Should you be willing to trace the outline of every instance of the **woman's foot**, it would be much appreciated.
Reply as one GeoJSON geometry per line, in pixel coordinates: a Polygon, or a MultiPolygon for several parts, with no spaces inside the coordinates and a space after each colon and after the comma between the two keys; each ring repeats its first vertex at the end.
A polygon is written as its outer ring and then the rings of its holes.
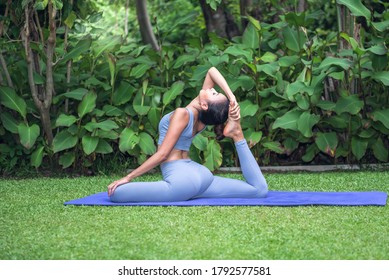
{"type": "Polygon", "coordinates": [[[244,137],[241,126],[240,121],[240,109],[238,103],[232,102],[230,106],[228,120],[223,132],[223,136],[231,138],[236,142],[237,142],[244,139],[244,137]]]}

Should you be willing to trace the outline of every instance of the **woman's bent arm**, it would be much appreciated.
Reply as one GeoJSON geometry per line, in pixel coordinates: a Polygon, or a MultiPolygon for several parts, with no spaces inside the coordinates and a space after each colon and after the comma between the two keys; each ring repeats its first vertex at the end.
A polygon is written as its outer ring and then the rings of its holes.
{"type": "Polygon", "coordinates": [[[222,75],[215,67],[211,67],[208,71],[204,81],[202,89],[208,89],[213,88],[216,83],[224,92],[227,96],[230,101],[232,102],[236,101],[236,99],[229,86],[225,79],[222,75]]]}

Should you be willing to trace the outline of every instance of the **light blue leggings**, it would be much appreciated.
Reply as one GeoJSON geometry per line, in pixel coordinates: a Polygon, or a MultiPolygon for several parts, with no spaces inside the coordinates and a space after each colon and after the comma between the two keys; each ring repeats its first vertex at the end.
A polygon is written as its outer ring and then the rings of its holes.
{"type": "Polygon", "coordinates": [[[188,200],[192,198],[207,197],[235,197],[239,198],[258,197],[266,197],[268,190],[267,183],[260,169],[247,144],[246,139],[235,143],[243,175],[246,181],[239,180],[215,176],[205,167],[189,159],[176,160],[164,163],[161,166],[163,181],[151,182],[132,182],[125,184],[119,186],[110,198],[114,202],[150,202],[179,201],[188,200]]]}

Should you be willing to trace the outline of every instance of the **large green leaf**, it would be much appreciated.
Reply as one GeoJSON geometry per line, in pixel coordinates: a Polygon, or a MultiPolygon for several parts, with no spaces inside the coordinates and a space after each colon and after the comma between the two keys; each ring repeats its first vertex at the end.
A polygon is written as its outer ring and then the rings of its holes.
{"type": "Polygon", "coordinates": [[[114,106],[110,105],[106,104],[108,105],[104,105],[103,110],[107,116],[113,117],[111,116],[117,117],[122,115],[123,113],[124,112],[120,109],[114,106]]]}
{"type": "Polygon", "coordinates": [[[213,171],[220,167],[222,163],[222,158],[221,149],[220,145],[216,142],[217,141],[213,139],[209,141],[207,148],[204,152],[205,161],[204,165],[210,170],[213,171]]]}
{"type": "Polygon", "coordinates": [[[12,116],[12,115],[7,112],[2,112],[0,116],[0,118],[5,129],[6,129],[12,133],[17,134],[18,132],[18,122],[12,116]]]}
{"type": "Polygon", "coordinates": [[[360,46],[359,42],[354,38],[350,36],[346,33],[341,31],[340,36],[348,42],[351,46],[353,50],[359,57],[363,56],[366,52],[366,51],[367,50],[360,46]]]}
{"type": "Polygon", "coordinates": [[[180,56],[175,60],[174,66],[173,68],[175,69],[179,68],[185,64],[188,63],[192,62],[196,60],[197,54],[184,54],[180,56]]]}
{"type": "Polygon", "coordinates": [[[82,146],[84,151],[86,155],[89,155],[94,152],[97,147],[97,146],[99,142],[99,138],[97,137],[91,136],[86,134],[82,138],[82,146]]]}
{"type": "Polygon", "coordinates": [[[389,86],[389,71],[383,71],[379,72],[375,72],[372,77],[374,79],[381,82],[386,86],[389,86]]]}
{"type": "Polygon", "coordinates": [[[94,92],[90,91],[84,96],[81,102],[78,107],[78,114],[80,118],[91,112],[92,112],[96,105],[97,94],[94,92]]]}
{"type": "Polygon", "coordinates": [[[55,125],[57,127],[63,126],[68,127],[75,123],[78,119],[75,116],[71,115],[61,114],[57,119],[55,125]]]}
{"type": "Polygon", "coordinates": [[[242,102],[240,102],[240,113],[242,118],[248,116],[254,116],[257,112],[259,110],[259,106],[257,104],[253,104],[250,100],[247,99],[242,102]]]}
{"type": "Polygon", "coordinates": [[[295,111],[290,111],[286,113],[282,116],[278,118],[277,118],[272,127],[274,129],[278,128],[289,129],[297,131],[298,129],[298,121],[303,112],[299,111],[293,110],[295,111]]]}
{"type": "Polygon", "coordinates": [[[69,29],[71,29],[73,26],[77,18],[77,16],[75,12],[73,11],[71,11],[68,15],[66,19],[65,18],[64,22],[69,29]]]}
{"type": "Polygon", "coordinates": [[[300,94],[297,94],[295,97],[298,107],[303,110],[308,110],[310,106],[310,104],[309,97],[304,93],[300,94]]]}
{"type": "Polygon", "coordinates": [[[259,31],[263,29],[262,28],[260,22],[258,20],[251,16],[247,16],[247,18],[252,25],[259,31]]]}
{"type": "Polygon", "coordinates": [[[57,153],[64,150],[72,148],[76,145],[78,141],[78,137],[74,135],[72,135],[68,130],[64,130],[60,132],[54,137],[53,144],[53,149],[54,153],[57,153]]]}
{"type": "Polygon", "coordinates": [[[292,25],[300,27],[304,27],[308,28],[314,21],[316,19],[320,17],[325,13],[321,11],[317,11],[307,14],[306,13],[306,12],[297,13],[291,12],[286,13],[285,18],[286,22],[287,22],[292,25]]]}
{"type": "Polygon", "coordinates": [[[197,81],[202,80],[203,80],[207,73],[210,67],[209,65],[198,65],[194,70],[191,80],[197,81]]]}
{"type": "Polygon", "coordinates": [[[94,135],[100,138],[100,139],[103,138],[114,140],[118,139],[120,134],[113,130],[107,131],[102,130],[98,130],[94,132],[94,135]]]}
{"type": "Polygon", "coordinates": [[[285,150],[283,146],[277,141],[270,141],[272,142],[267,142],[263,143],[263,145],[266,149],[270,150],[279,154],[284,154],[285,152],[285,150]]]}
{"type": "Polygon", "coordinates": [[[133,107],[135,111],[137,114],[142,116],[148,114],[148,113],[151,108],[150,104],[151,102],[151,98],[148,96],[143,94],[141,90],[139,90],[134,99],[133,103],[133,107]]]}
{"type": "Polygon", "coordinates": [[[125,81],[122,81],[117,89],[114,91],[113,96],[113,104],[117,106],[120,105],[127,103],[131,98],[136,89],[129,83],[125,81]]]}
{"type": "Polygon", "coordinates": [[[336,106],[336,104],[330,101],[322,100],[321,100],[315,105],[318,107],[324,110],[329,111],[334,111],[336,106]]]}
{"type": "Polygon", "coordinates": [[[287,22],[292,25],[299,26],[304,26],[305,22],[305,12],[301,13],[288,12],[287,14],[286,12],[285,18],[286,22],[287,22]]]}
{"type": "Polygon", "coordinates": [[[312,131],[312,127],[319,122],[320,118],[320,116],[313,114],[308,113],[310,112],[304,112],[299,118],[297,125],[299,131],[306,137],[310,137],[313,135],[312,131]]]}
{"type": "Polygon", "coordinates": [[[137,79],[141,78],[146,72],[147,71],[151,68],[151,66],[147,64],[140,64],[131,69],[130,76],[133,77],[137,79]]]}
{"type": "Polygon", "coordinates": [[[363,101],[358,98],[358,95],[349,95],[351,96],[344,97],[340,97],[337,102],[335,108],[335,112],[339,115],[345,112],[355,115],[356,114],[362,109],[364,104],[363,101]]]}
{"type": "Polygon", "coordinates": [[[111,131],[111,130],[119,128],[119,126],[112,120],[104,120],[106,121],[98,122],[90,122],[88,123],[84,126],[87,131],[92,132],[96,129],[100,129],[104,131],[111,131]]]}
{"type": "Polygon", "coordinates": [[[106,82],[101,81],[94,76],[92,76],[86,80],[84,85],[88,88],[93,87],[102,88],[106,91],[110,91],[112,89],[109,83],[104,83],[106,82]]]}
{"type": "Polygon", "coordinates": [[[115,80],[116,74],[116,60],[115,56],[110,53],[107,54],[107,59],[109,67],[111,79],[110,78],[110,83],[111,87],[114,87],[115,80]]]}
{"type": "Polygon", "coordinates": [[[81,101],[83,97],[87,94],[88,90],[84,88],[78,88],[76,89],[71,91],[58,95],[53,98],[53,103],[56,104],[62,99],[64,98],[68,98],[81,101]]]}
{"type": "MultiPolygon", "coordinates": [[[[370,56],[374,72],[368,71],[362,71],[362,78],[369,77],[373,77],[375,73],[379,73],[385,69],[389,63],[388,64],[389,59],[387,55],[381,55],[371,54],[370,56]]],[[[382,82],[389,83],[389,81],[386,81],[384,76],[381,78],[379,75],[377,80],[381,82],[380,78],[381,80],[382,79],[382,82]]]]}
{"type": "Polygon", "coordinates": [[[15,90],[9,87],[1,86],[0,87],[0,100],[3,105],[8,108],[16,111],[19,112],[22,117],[25,118],[27,113],[27,106],[25,101],[20,97],[16,94],[15,90]]]}
{"type": "Polygon", "coordinates": [[[263,72],[270,76],[274,78],[276,78],[276,74],[277,74],[280,68],[280,67],[277,62],[272,62],[274,63],[270,63],[258,65],[256,67],[258,72],[263,72]]]}
{"type": "Polygon", "coordinates": [[[227,79],[228,84],[233,92],[237,90],[240,86],[243,90],[247,91],[251,90],[255,85],[255,81],[249,76],[245,75],[240,75],[239,77],[235,77],[232,79],[227,79]]]}
{"type": "Polygon", "coordinates": [[[63,1],[61,0],[52,0],[53,5],[54,9],[58,10],[62,10],[63,5],[63,1]]]}
{"type": "Polygon", "coordinates": [[[156,151],[156,147],[153,139],[149,134],[145,132],[141,132],[139,135],[140,141],[139,140],[139,145],[143,153],[144,153],[147,155],[151,155],[155,153],[156,151]]]}
{"type": "Polygon", "coordinates": [[[134,149],[135,146],[138,145],[139,141],[140,140],[138,134],[137,136],[133,130],[129,128],[125,128],[120,135],[119,144],[119,150],[124,153],[125,152],[134,149]]]}
{"type": "Polygon", "coordinates": [[[150,122],[150,123],[155,130],[159,129],[158,128],[159,122],[160,120],[161,110],[157,108],[151,108],[149,112],[148,113],[147,117],[150,122]]]}
{"type": "Polygon", "coordinates": [[[175,82],[171,87],[163,96],[163,104],[166,105],[170,104],[176,97],[182,93],[185,85],[185,83],[181,81],[177,81],[179,82],[175,82]]]}
{"type": "Polygon", "coordinates": [[[300,94],[300,95],[305,92],[307,87],[303,82],[299,81],[295,81],[295,82],[288,84],[285,91],[286,95],[290,101],[295,101],[298,94],[300,94]]]}
{"type": "Polygon", "coordinates": [[[107,52],[114,52],[114,50],[120,46],[122,42],[122,37],[118,35],[119,36],[107,36],[106,38],[97,40],[93,42],[92,50],[94,51],[95,55],[95,57],[97,57],[106,51],[107,52]]]}
{"type": "Polygon", "coordinates": [[[343,129],[347,128],[349,123],[349,116],[346,114],[339,115],[341,116],[336,115],[326,118],[324,118],[323,123],[327,123],[334,128],[343,129]]]}
{"type": "Polygon", "coordinates": [[[73,152],[68,152],[60,156],[59,162],[63,169],[70,167],[73,164],[75,160],[75,153],[73,152]]]}
{"type": "Polygon", "coordinates": [[[249,23],[246,28],[243,34],[242,41],[245,46],[252,49],[257,49],[259,46],[259,35],[257,30],[254,26],[253,24],[249,23]]]}
{"type": "Polygon", "coordinates": [[[388,50],[384,44],[382,43],[380,44],[378,44],[371,47],[366,50],[370,51],[372,53],[380,56],[385,55],[387,54],[388,50]]]}
{"type": "Polygon", "coordinates": [[[113,150],[109,143],[105,140],[104,139],[100,139],[98,144],[95,150],[96,153],[104,154],[108,154],[113,152],[113,150]]]}
{"type": "Polygon", "coordinates": [[[311,144],[307,149],[306,152],[302,158],[303,161],[305,162],[309,162],[313,160],[315,156],[319,153],[319,150],[315,144],[311,144]]]}
{"type": "Polygon", "coordinates": [[[194,138],[192,143],[197,149],[201,151],[205,151],[207,148],[209,142],[207,137],[204,136],[200,134],[197,134],[194,138]]]}
{"type": "Polygon", "coordinates": [[[250,131],[250,133],[245,133],[245,138],[246,138],[250,148],[254,146],[259,143],[260,140],[262,139],[263,133],[262,131],[257,132],[255,131],[250,131]],[[247,139],[246,137],[247,134],[247,139]]]}
{"type": "Polygon", "coordinates": [[[31,149],[40,133],[40,128],[38,125],[34,124],[31,126],[29,126],[23,123],[22,123],[18,125],[18,131],[20,139],[21,144],[27,149],[31,149]]]}
{"type": "Polygon", "coordinates": [[[368,141],[364,139],[361,139],[357,137],[352,137],[351,144],[352,152],[358,161],[359,160],[365,155],[367,149],[368,143],[368,141]]]}
{"type": "Polygon", "coordinates": [[[388,150],[385,146],[381,138],[378,138],[372,146],[374,156],[379,160],[383,162],[387,162],[388,160],[388,150]]]}
{"type": "Polygon", "coordinates": [[[245,49],[245,46],[243,45],[234,44],[226,49],[224,53],[230,54],[231,55],[235,57],[245,57],[248,62],[250,62],[253,60],[252,55],[253,57],[253,53],[251,50],[245,49]]]}
{"type": "Polygon", "coordinates": [[[372,116],[375,121],[380,121],[385,127],[389,129],[389,109],[384,109],[386,110],[379,110],[372,113],[372,116]]]}
{"type": "Polygon", "coordinates": [[[74,60],[78,58],[83,54],[89,51],[92,42],[92,38],[88,36],[88,37],[85,38],[79,41],[74,48],[73,48],[66,54],[65,55],[61,61],[63,63],[65,63],[70,60],[74,60]]]}
{"type": "Polygon", "coordinates": [[[281,67],[289,67],[298,63],[299,61],[300,63],[300,57],[296,55],[294,56],[284,56],[279,58],[278,63],[281,67]]]}
{"type": "Polygon", "coordinates": [[[34,4],[34,8],[37,10],[42,10],[46,9],[46,8],[48,4],[49,0],[40,0],[39,2],[39,0],[34,4]]]}
{"type": "Polygon", "coordinates": [[[296,31],[296,30],[289,27],[286,27],[282,32],[286,47],[291,50],[295,52],[300,52],[300,51],[303,47],[304,43],[305,45],[306,39],[305,34],[301,31],[296,31]]]}
{"type": "Polygon", "coordinates": [[[337,0],[337,3],[343,5],[344,5],[351,11],[354,16],[360,16],[365,17],[369,22],[371,18],[371,14],[369,10],[363,5],[361,0],[337,0]]]}
{"type": "Polygon", "coordinates": [[[211,65],[216,67],[221,64],[230,62],[229,61],[229,57],[228,54],[225,54],[221,55],[215,55],[208,58],[208,59],[211,64],[211,65]]]}
{"type": "Polygon", "coordinates": [[[345,70],[347,70],[351,67],[353,63],[348,59],[344,58],[330,57],[326,57],[321,63],[319,67],[319,69],[322,69],[327,68],[331,66],[338,66],[345,70]]]}
{"type": "Polygon", "coordinates": [[[316,137],[315,142],[318,148],[323,152],[333,157],[335,156],[335,152],[338,144],[338,141],[337,136],[335,132],[323,133],[319,132],[316,137]]]}
{"type": "Polygon", "coordinates": [[[389,20],[384,20],[386,21],[378,22],[372,22],[373,27],[377,30],[381,32],[383,32],[388,29],[389,29],[389,20]]]}
{"type": "Polygon", "coordinates": [[[36,168],[40,167],[43,159],[44,153],[44,146],[41,146],[35,150],[31,155],[31,166],[35,167],[36,168]]]}

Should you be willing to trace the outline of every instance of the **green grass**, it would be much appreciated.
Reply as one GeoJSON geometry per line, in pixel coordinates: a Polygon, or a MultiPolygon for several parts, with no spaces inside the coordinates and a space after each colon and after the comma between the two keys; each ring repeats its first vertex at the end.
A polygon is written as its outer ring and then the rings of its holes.
{"type": "MultiPolygon", "coordinates": [[[[389,259],[389,206],[381,207],[186,207],[91,207],[63,206],[63,202],[93,193],[107,190],[106,187],[115,177],[94,177],[68,178],[0,179],[0,259],[205,259],[389,259]]],[[[389,172],[340,172],[332,173],[265,174],[271,190],[324,191],[363,191],[376,190],[389,192],[389,172]]],[[[138,179],[147,181],[160,179],[159,175],[148,175],[138,179]]],[[[240,178],[240,175],[230,174],[225,176],[240,178]]]]}

